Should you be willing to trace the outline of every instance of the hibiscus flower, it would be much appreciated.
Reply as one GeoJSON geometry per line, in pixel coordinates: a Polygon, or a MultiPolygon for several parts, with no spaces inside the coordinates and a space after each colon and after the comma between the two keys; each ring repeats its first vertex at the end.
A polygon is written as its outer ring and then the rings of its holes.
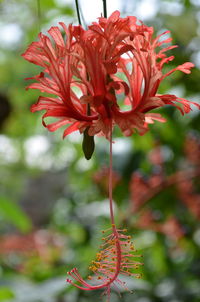
{"type": "Polygon", "coordinates": [[[166,32],[153,39],[153,28],[145,25],[132,16],[121,18],[119,12],[115,11],[108,19],[101,17],[86,30],[79,26],[67,25],[60,23],[66,37],[66,42],[59,27],[51,27],[48,32],[52,39],[40,32],[38,41],[31,44],[22,56],[27,60],[42,67],[43,71],[38,75],[28,79],[33,79],[37,82],[31,84],[26,88],[38,89],[54,96],[40,96],[37,103],[31,106],[31,112],[46,110],[43,116],[43,125],[51,131],[56,131],[60,126],[68,125],[64,132],[63,137],[78,129],[81,133],[87,129],[90,136],[97,134],[103,135],[108,138],[113,125],[118,125],[126,137],[136,131],[142,136],[148,129],[148,125],[156,120],[162,122],[166,121],[159,113],[148,113],[153,109],[168,105],[176,106],[182,114],[190,112],[192,103],[200,108],[197,104],[170,94],[161,95],[157,93],[160,83],[168,76],[176,70],[189,74],[194,64],[187,62],[163,74],[163,66],[173,60],[174,56],[167,56],[166,52],[178,46],[175,45],[162,46],[171,42],[171,37],[160,41],[160,37],[170,32],[166,32]],[[130,106],[129,111],[122,111],[118,103],[118,99],[123,93],[125,104],[130,106]],[[48,117],[54,117],[58,120],[48,125],[44,120],[48,117]]]}

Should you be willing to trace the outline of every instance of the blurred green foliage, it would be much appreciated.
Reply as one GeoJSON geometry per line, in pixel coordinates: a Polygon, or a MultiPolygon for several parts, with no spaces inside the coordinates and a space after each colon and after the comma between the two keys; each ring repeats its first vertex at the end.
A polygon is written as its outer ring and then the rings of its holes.
{"type": "MultiPolygon", "coordinates": [[[[41,113],[33,114],[28,109],[37,100],[39,93],[35,91],[25,92],[26,83],[24,79],[35,74],[39,67],[32,66],[21,58],[21,54],[32,41],[36,40],[39,30],[45,31],[60,21],[68,23],[77,22],[73,3],[56,0],[2,0],[0,4],[0,109],[3,114],[0,125],[0,301],[31,302],[82,302],[100,299],[101,292],[84,293],[65,284],[66,271],[75,266],[79,268],[82,275],[87,276],[87,267],[94,258],[101,241],[101,230],[109,226],[107,195],[102,179],[96,180],[95,174],[108,164],[108,142],[103,138],[95,138],[96,149],[91,161],[85,160],[82,153],[81,138],[77,132],[62,141],[62,130],[50,134],[41,126],[41,113]]],[[[138,212],[133,213],[131,209],[135,201],[131,197],[130,183],[133,172],[138,171],[148,180],[153,174],[160,173],[149,159],[149,154],[159,144],[164,150],[164,158],[165,178],[177,172],[191,168],[197,169],[199,162],[188,159],[185,149],[188,135],[192,132],[197,138],[200,130],[199,113],[196,109],[185,117],[171,107],[159,110],[167,119],[167,123],[163,124],[156,123],[144,137],[134,136],[130,138],[123,138],[119,129],[115,129],[114,138],[115,142],[113,163],[114,169],[121,179],[114,189],[118,225],[129,228],[129,233],[134,235],[134,243],[144,257],[143,279],[139,280],[128,279],[127,284],[134,294],[123,292],[121,301],[154,302],[198,302],[200,298],[199,282],[200,274],[200,229],[198,212],[200,205],[197,197],[199,193],[199,177],[194,178],[193,183],[195,192],[190,196],[197,208],[193,212],[183,201],[175,186],[170,186],[153,195],[138,212]],[[149,225],[141,227],[142,217],[147,208],[154,214],[156,226],[162,227],[171,216],[175,217],[180,225],[183,235],[177,238],[172,237],[174,230],[161,232],[149,225]]],[[[197,65],[190,76],[177,72],[162,84],[160,93],[173,93],[199,103],[200,59],[200,43],[199,28],[200,4],[199,0],[175,1],[141,1],[121,1],[121,10],[123,15],[131,15],[135,12],[141,12],[143,3],[155,6],[154,12],[144,20],[146,24],[154,26],[156,33],[160,33],[166,29],[170,30],[175,43],[180,47],[172,51],[176,59],[170,64],[170,68],[191,60],[197,65]]],[[[86,20],[90,4],[89,0],[82,9],[86,20]]],[[[119,295],[113,291],[110,301],[120,301],[119,295]]]]}

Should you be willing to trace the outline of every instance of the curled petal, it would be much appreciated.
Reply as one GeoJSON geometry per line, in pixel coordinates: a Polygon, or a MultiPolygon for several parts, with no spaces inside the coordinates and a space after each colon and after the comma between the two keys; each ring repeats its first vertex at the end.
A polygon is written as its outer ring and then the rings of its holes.
{"type": "Polygon", "coordinates": [[[145,115],[145,123],[149,124],[153,124],[154,123],[154,119],[155,120],[163,123],[166,122],[166,119],[161,116],[160,114],[156,113],[149,113],[145,115]]]}
{"type": "Polygon", "coordinates": [[[63,134],[63,138],[64,138],[71,133],[78,130],[79,128],[78,127],[80,123],[81,122],[76,122],[74,123],[65,130],[63,134]]]}
{"type": "Polygon", "coordinates": [[[56,131],[57,129],[71,122],[65,119],[62,119],[58,121],[47,125],[47,129],[52,132],[56,131]]]}

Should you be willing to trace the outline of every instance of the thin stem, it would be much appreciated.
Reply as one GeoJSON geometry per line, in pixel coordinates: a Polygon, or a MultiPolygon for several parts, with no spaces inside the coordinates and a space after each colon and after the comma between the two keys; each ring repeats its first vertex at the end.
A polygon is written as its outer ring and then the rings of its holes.
{"type": "Polygon", "coordinates": [[[106,0],[103,0],[103,13],[105,18],[107,18],[107,5],[106,0]]]}
{"type": "Polygon", "coordinates": [[[109,199],[110,211],[110,215],[111,223],[114,227],[115,223],[114,219],[113,204],[112,189],[112,127],[111,125],[110,141],[109,139],[110,145],[110,149],[109,166],[109,199]]]}
{"type": "Polygon", "coordinates": [[[78,0],[75,0],[76,8],[77,15],[78,19],[79,25],[83,25],[81,23],[81,19],[80,15],[79,6],[78,0]]]}
{"type": "Polygon", "coordinates": [[[41,7],[40,0],[37,0],[37,10],[38,24],[39,32],[41,29],[41,7]]]}

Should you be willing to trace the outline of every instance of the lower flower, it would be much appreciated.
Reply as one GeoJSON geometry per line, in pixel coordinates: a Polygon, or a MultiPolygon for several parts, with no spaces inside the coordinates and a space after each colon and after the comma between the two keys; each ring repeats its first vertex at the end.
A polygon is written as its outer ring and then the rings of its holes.
{"type": "Polygon", "coordinates": [[[121,275],[129,276],[133,276],[137,278],[141,277],[141,273],[134,273],[143,264],[140,262],[135,260],[134,258],[142,257],[142,255],[135,254],[136,251],[133,244],[131,240],[131,236],[126,235],[127,230],[125,229],[122,230],[116,229],[115,225],[112,225],[112,228],[103,232],[103,233],[110,232],[107,236],[102,238],[103,243],[100,247],[100,251],[96,255],[96,260],[92,262],[89,268],[92,274],[88,276],[88,281],[85,281],[81,276],[76,267],[67,273],[74,280],[67,278],[66,281],[80,289],[85,290],[89,290],[104,289],[104,294],[107,294],[108,300],[106,301],[110,301],[110,290],[112,286],[118,290],[120,287],[126,290],[130,290],[127,287],[125,282],[121,280],[121,275]],[[75,280],[78,283],[74,283],[75,280]]]}

